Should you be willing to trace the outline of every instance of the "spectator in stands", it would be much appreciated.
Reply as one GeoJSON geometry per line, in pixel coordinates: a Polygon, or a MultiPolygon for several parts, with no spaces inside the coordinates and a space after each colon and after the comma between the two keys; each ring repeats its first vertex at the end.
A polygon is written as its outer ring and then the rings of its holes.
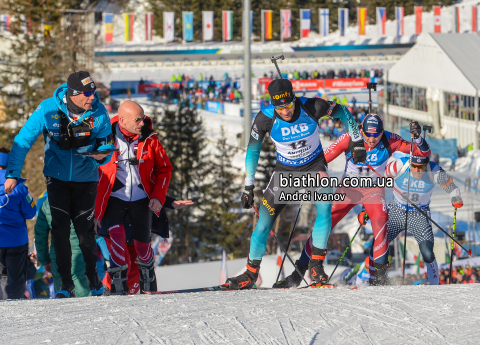
{"type": "Polygon", "coordinates": [[[468,175],[465,180],[465,190],[467,193],[470,192],[471,180],[471,179],[468,175]]]}
{"type": "Polygon", "coordinates": [[[452,152],[452,155],[450,156],[451,162],[450,171],[454,171],[455,170],[455,166],[457,158],[458,158],[456,154],[454,153],[456,152],[452,152]]]}
{"type": "Polygon", "coordinates": [[[351,102],[354,109],[355,107],[356,109],[356,105],[357,101],[355,97],[356,96],[352,96],[351,102]]]}
{"type": "Polygon", "coordinates": [[[26,275],[28,255],[28,232],[25,220],[34,218],[36,211],[35,203],[24,183],[25,179],[18,178],[16,188],[8,195],[4,189],[6,171],[9,157],[10,150],[4,147],[0,147],[0,300],[11,299],[19,299],[25,297],[25,286],[27,279],[26,275]]]}

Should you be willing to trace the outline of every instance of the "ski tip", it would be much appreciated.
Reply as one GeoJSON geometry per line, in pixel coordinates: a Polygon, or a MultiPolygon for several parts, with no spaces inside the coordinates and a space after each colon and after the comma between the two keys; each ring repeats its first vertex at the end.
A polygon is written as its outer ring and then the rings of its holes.
{"type": "Polygon", "coordinates": [[[471,256],[472,254],[472,249],[469,249],[468,251],[468,255],[471,256]]]}
{"type": "Polygon", "coordinates": [[[307,287],[312,288],[336,288],[336,286],[329,284],[318,284],[314,283],[307,287]]]}

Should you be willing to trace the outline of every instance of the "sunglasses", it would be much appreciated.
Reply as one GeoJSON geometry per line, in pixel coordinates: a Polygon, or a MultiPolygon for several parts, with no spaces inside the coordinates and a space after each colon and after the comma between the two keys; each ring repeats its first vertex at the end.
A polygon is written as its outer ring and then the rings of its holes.
{"type": "Polygon", "coordinates": [[[383,131],[378,133],[370,133],[362,131],[362,134],[366,137],[371,137],[376,138],[383,134],[383,131]]]}
{"type": "Polygon", "coordinates": [[[72,88],[68,88],[70,89],[84,95],[84,96],[89,97],[94,94],[96,93],[96,89],[95,89],[92,91],[81,92],[73,89],[72,88]]]}
{"type": "Polygon", "coordinates": [[[427,166],[425,165],[421,165],[413,164],[413,163],[411,164],[412,168],[419,169],[423,169],[427,166]]]}
{"type": "Polygon", "coordinates": [[[290,109],[293,107],[295,100],[295,98],[294,98],[291,103],[288,104],[283,106],[275,106],[276,111],[277,110],[290,109]]]}
{"type": "Polygon", "coordinates": [[[144,117],[135,118],[137,119],[131,119],[134,121],[132,122],[139,123],[144,120],[145,120],[146,115],[142,116],[144,117]]]}

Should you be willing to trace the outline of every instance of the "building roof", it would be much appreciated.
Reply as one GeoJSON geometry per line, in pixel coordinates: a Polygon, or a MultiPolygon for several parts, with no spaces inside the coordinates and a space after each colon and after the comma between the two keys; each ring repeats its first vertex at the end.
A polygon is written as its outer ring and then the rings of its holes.
{"type": "Polygon", "coordinates": [[[449,34],[437,34],[430,33],[419,36],[417,43],[388,71],[388,78],[390,82],[425,88],[437,89],[453,93],[475,96],[480,87],[480,72],[478,68],[478,58],[480,54],[480,36],[475,33],[449,34]]]}
{"type": "Polygon", "coordinates": [[[480,89],[480,70],[479,66],[480,50],[480,36],[476,33],[470,33],[458,34],[451,33],[447,34],[430,34],[434,39],[450,58],[453,62],[478,91],[480,89]]]}

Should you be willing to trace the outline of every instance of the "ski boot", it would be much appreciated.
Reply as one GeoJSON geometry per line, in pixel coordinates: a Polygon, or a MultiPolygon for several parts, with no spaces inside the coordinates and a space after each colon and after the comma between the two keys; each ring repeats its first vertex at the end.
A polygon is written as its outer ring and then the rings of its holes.
{"type": "Polygon", "coordinates": [[[312,253],[311,258],[309,262],[308,269],[310,273],[311,277],[314,281],[312,285],[321,285],[326,283],[328,279],[328,275],[325,273],[324,269],[323,262],[327,253],[327,249],[320,249],[312,246],[312,253]]]}
{"type": "Polygon", "coordinates": [[[261,260],[250,260],[248,257],[247,262],[247,267],[246,271],[242,274],[238,276],[232,278],[228,278],[225,284],[230,289],[248,289],[252,288],[255,284],[258,278],[259,271],[261,262],[261,260]]]}
{"type": "Polygon", "coordinates": [[[110,295],[127,295],[129,290],[127,283],[127,279],[128,265],[126,264],[120,267],[108,267],[108,271],[111,277],[111,282],[110,295]]]}
{"type": "Polygon", "coordinates": [[[102,296],[104,292],[104,288],[102,283],[98,275],[98,273],[96,267],[95,268],[94,272],[90,273],[91,274],[86,275],[88,280],[92,296],[102,296]]]}
{"type": "Polygon", "coordinates": [[[56,292],[55,297],[56,298],[75,298],[75,287],[73,281],[70,282],[65,284],[63,282],[60,290],[56,292]]]}
{"type": "Polygon", "coordinates": [[[296,268],[302,273],[301,277],[300,274],[296,271],[298,270],[294,270],[293,273],[284,279],[275,283],[272,287],[273,288],[295,288],[299,286],[303,279],[304,275],[308,268],[308,266],[302,265],[298,259],[295,263],[296,268]]]}
{"type": "Polygon", "coordinates": [[[153,258],[149,263],[145,263],[138,259],[136,262],[139,266],[140,272],[140,293],[144,295],[144,292],[157,292],[157,284],[153,258]]]}
{"type": "Polygon", "coordinates": [[[387,276],[387,271],[389,267],[389,264],[383,264],[375,263],[375,279],[369,279],[370,286],[382,286],[389,285],[389,280],[387,276]]]}

